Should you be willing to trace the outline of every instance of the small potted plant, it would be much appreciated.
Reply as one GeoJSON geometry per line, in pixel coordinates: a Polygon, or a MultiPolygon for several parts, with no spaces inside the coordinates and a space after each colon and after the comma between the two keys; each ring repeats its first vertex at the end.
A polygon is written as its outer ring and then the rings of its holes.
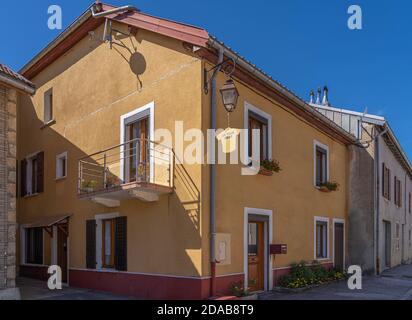
{"type": "Polygon", "coordinates": [[[267,176],[271,176],[274,174],[272,173],[277,173],[281,171],[280,165],[278,161],[271,159],[266,159],[261,162],[261,167],[259,173],[259,174],[267,176]]]}
{"type": "Polygon", "coordinates": [[[115,187],[120,185],[120,179],[116,176],[112,174],[109,174],[106,178],[106,188],[110,188],[115,187]]]}
{"type": "Polygon", "coordinates": [[[337,191],[339,187],[339,184],[337,182],[333,182],[327,181],[328,182],[321,183],[319,187],[319,190],[326,193],[337,191]]]}
{"type": "Polygon", "coordinates": [[[94,192],[97,186],[97,181],[93,180],[83,180],[82,182],[82,186],[81,191],[85,192],[87,193],[94,192]]]}
{"type": "MultiPolygon", "coordinates": [[[[244,281],[238,281],[240,282],[235,282],[231,284],[229,288],[233,295],[241,299],[242,300],[254,300],[258,299],[256,294],[251,294],[250,291],[250,287],[245,288],[244,283],[244,281]]],[[[248,283],[252,286],[256,284],[256,280],[254,279],[250,279],[248,283]]]]}

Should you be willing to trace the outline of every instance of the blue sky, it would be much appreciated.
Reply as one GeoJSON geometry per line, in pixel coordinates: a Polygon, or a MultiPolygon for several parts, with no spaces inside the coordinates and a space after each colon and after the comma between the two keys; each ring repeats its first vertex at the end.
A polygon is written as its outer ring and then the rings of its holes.
{"type": "MultiPolygon", "coordinates": [[[[412,1],[388,1],[304,0],[256,0],[252,1],[234,0],[221,1],[217,0],[200,1],[186,0],[111,0],[106,2],[116,5],[132,4],[147,13],[203,27],[306,100],[310,89],[327,84],[330,90],[330,100],[333,105],[362,111],[367,105],[369,112],[387,117],[408,155],[412,160],[412,137],[410,133],[412,113],[412,23],[412,1]],[[347,26],[348,15],[347,10],[351,4],[359,4],[363,11],[363,31],[350,31],[347,26]]],[[[14,1],[0,1],[2,40],[0,47],[0,61],[18,70],[60,32],[47,29],[47,9],[49,5],[58,4],[63,8],[63,27],[67,26],[91,4],[91,0],[62,1],[40,0],[20,0],[18,7],[14,1]]]]}

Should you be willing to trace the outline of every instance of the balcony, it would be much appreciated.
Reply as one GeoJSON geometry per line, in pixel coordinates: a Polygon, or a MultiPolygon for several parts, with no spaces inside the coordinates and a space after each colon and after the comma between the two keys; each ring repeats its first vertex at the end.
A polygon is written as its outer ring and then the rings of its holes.
{"type": "Polygon", "coordinates": [[[80,199],[87,200],[109,207],[118,207],[121,200],[137,199],[147,202],[153,202],[158,201],[161,195],[173,193],[174,183],[174,161],[175,157],[172,149],[152,141],[140,139],[135,139],[127,142],[87,156],[79,160],[78,167],[78,195],[80,199]]]}

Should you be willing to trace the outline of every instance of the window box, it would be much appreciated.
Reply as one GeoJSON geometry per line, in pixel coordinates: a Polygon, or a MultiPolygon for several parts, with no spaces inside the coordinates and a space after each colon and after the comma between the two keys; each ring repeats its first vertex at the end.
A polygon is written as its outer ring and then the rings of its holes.
{"type": "Polygon", "coordinates": [[[272,176],[275,172],[277,173],[281,171],[281,169],[278,161],[270,159],[267,160],[263,160],[261,164],[261,167],[259,173],[261,175],[268,176],[272,176]]]}
{"type": "Polygon", "coordinates": [[[320,186],[317,187],[319,191],[326,193],[328,193],[333,192],[338,190],[339,186],[339,184],[335,182],[331,182],[327,181],[328,182],[321,183],[320,186]]]}
{"type": "Polygon", "coordinates": [[[273,176],[274,172],[270,170],[266,169],[262,167],[261,168],[259,172],[260,175],[267,176],[273,176]]]}

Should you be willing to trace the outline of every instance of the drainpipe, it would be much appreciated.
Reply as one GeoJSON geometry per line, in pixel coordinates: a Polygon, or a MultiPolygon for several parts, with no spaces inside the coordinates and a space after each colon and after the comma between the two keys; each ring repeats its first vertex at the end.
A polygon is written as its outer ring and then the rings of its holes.
{"type": "Polygon", "coordinates": [[[375,137],[375,157],[376,179],[376,183],[375,206],[375,214],[376,218],[375,222],[376,240],[375,238],[376,249],[375,247],[376,253],[375,272],[378,276],[380,273],[380,254],[379,245],[380,223],[380,199],[381,181],[380,172],[381,174],[380,165],[380,149],[379,138],[388,132],[388,128],[384,130],[375,137]]]}
{"type": "MultiPolygon", "coordinates": [[[[214,160],[211,165],[210,180],[210,242],[211,275],[210,290],[210,295],[211,297],[215,296],[216,292],[216,250],[215,246],[216,234],[216,165],[214,160]]],[[[217,97],[216,78],[221,68],[219,65],[214,71],[211,78],[211,129],[216,131],[217,127],[217,97]]],[[[217,63],[218,65],[223,62],[224,52],[221,48],[219,51],[219,59],[217,63]]],[[[212,145],[213,145],[214,149],[210,151],[215,152],[215,139],[212,145]]]]}

